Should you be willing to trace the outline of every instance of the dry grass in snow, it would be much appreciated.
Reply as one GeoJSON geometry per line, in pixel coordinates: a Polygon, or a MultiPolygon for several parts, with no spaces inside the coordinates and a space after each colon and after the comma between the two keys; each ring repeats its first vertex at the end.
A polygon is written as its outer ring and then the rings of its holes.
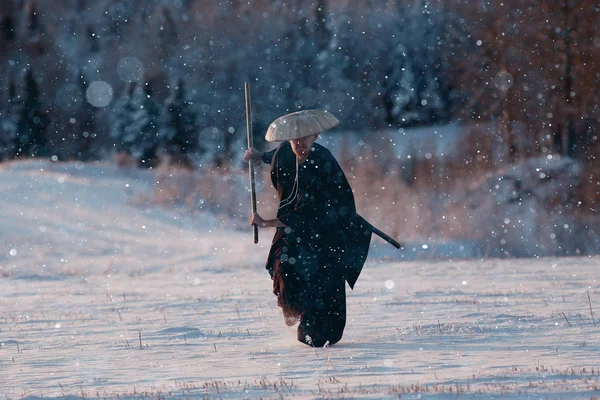
{"type": "Polygon", "coordinates": [[[313,349],[295,342],[295,330],[284,325],[263,266],[272,232],[262,230],[260,245],[254,245],[249,231],[236,231],[210,213],[158,207],[130,201],[148,190],[149,180],[105,166],[28,163],[7,164],[0,171],[0,398],[14,399],[23,397],[120,398],[425,398],[591,399],[599,397],[600,311],[599,259],[595,257],[453,261],[383,261],[376,245],[355,289],[348,294],[348,322],[343,340],[332,348],[313,349]]]}

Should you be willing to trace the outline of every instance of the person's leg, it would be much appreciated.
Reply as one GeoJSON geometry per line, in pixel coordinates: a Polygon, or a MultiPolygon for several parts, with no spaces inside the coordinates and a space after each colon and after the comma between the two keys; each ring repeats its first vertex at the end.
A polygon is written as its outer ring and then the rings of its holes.
{"type": "Polygon", "coordinates": [[[301,321],[297,329],[297,340],[312,347],[322,347],[327,341],[321,333],[322,331],[320,324],[321,318],[316,310],[312,309],[307,309],[301,317],[301,321]]]}
{"type": "Polygon", "coordinates": [[[299,297],[299,287],[297,277],[293,270],[283,262],[277,260],[275,265],[273,279],[273,292],[277,297],[277,304],[282,310],[284,321],[287,326],[294,326],[298,321],[302,311],[299,306],[300,302],[299,297]]]}
{"type": "Polygon", "coordinates": [[[298,328],[297,337],[299,341],[308,345],[316,347],[321,347],[328,343],[330,345],[337,343],[342,337],[345,326],[346,318],[345,282],[343,278],[332,276],[325,277],[321,276],[319,280],[314,284],[313,296],[313,300],[306,309],[301,318],[301,322],[298,328]]]}
{"type": "Polygon", "coordinates": [[[312,297],[311,292],[310,281],[316,270],[316,258],[300,246],[289,244],[283,247],[275,259],[274,265],[273,284],[273,293],[277,296],[278,302],[278,306],[282,308],[282,311],[286,325],[291,326],[295,325],[306,308],[306,299],[312,297]]]}
{"type": "Polygon", "coordinates": [[[327,333],[327,338],[331,346],[341,340],[344,330],[346,322],[346,307],[345,284],[343,280],[341,283],[334,291],[330,292],[331,300],[324,316],[323,330],[327,333]]]}

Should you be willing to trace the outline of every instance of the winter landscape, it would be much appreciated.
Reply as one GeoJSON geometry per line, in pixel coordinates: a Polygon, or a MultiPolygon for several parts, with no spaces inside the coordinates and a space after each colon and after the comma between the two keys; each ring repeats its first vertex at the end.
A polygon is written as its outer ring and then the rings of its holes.
{"type": "MultiPolygon", "coordinates": [[[[600,399],[600,38],[600,9],[596,1],[440,0],[218,0],[0,0],[0,400],[53,398],[80,399],[296,398],[301,399],[600,399]],[[296,326],[286,327],[266,265],[275,229],[260,228],[258,245],[252,238],[249,169],[244,160],[249,130],[260,153],[275,148],[264,135],[279,116],[310,108],[340,119],[316,140],[329,150],[346,175],[360,215],[403,245],[399,250],[373,235],[366,263],[353,291],[347,288],[347,322],[342,340],[331,346],[312,348],[296,341],[296,326]],[[251,88],[247,120],[244,84],[251,88]]],[[[280,216],[268,165],[255,165],[258,213],[269,220],[280,216]]],[[[295,195],[300,185],[296,163],[295,195]]],[[[300,205],[301,195],[288,197],[300,205]]]]}
{"type": "Polygon", "coordinates": [[[348,325],[342,342],[330,348],[312,349],[295,341],[295,330],[284,326],[264,264],[272,232],[262,229],[259,245],[253,244],[250,230],[238,231],[209,213],[190,214],[186,208],[165,209],[139,200],[152,189],[151,177],[135,170],[123,171],[109,164],[87,165],[80,163],[16,162],[4,164],[0,170],[1,273],[0,392],[7,400],[24,397],[115,398],[427,398],[593,399],[599,396],[600,288],[598,280],[599,257],[519,259],[429,260],[401,261],[400,257],[427,243],[407,243],[404,250],[391,257],[383,240],[373,240],[370,258],[355,288],[348,296],[348,325]]]}

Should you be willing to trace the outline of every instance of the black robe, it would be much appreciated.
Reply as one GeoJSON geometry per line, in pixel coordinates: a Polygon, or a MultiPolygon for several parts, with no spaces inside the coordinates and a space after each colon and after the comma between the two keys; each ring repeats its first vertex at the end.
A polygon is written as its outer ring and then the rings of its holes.
{"type": "Polygon", "coordinates": [[[341,168],[329,150],[315,142],[305,161],[296,168],[296,157],[288,142],[283,142],[277,149],[263,154],[263,161],[271,165],[271,180],[278,193],[280,202],[277,218],[285,224],[286,228],[277,228],[266,265],[273,280],[273,291],[288,323],[292,326],[295,319],[300,319],[298,330],[298,341],[321,348],[326,343],[333,344],[341,339],[345,325],[346,315],[345,281],[353,288],[367,257],[372,232],[369,225],[356,211],[353,193],[341,168]]]}

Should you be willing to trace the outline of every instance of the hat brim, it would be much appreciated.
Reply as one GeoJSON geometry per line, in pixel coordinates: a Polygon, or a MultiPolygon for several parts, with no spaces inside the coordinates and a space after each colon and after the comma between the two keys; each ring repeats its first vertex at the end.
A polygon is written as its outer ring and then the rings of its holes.
{"type": "Polygon", "coordinates": [[[280,117],[270,124],[264,139],[270,142],[284,141],[298,139],[316,134],[332,128],[339,124],[339,120],[327,110],[322,110],[313,109],[309,110],[304,110],[288,114],[280,117]]]}

